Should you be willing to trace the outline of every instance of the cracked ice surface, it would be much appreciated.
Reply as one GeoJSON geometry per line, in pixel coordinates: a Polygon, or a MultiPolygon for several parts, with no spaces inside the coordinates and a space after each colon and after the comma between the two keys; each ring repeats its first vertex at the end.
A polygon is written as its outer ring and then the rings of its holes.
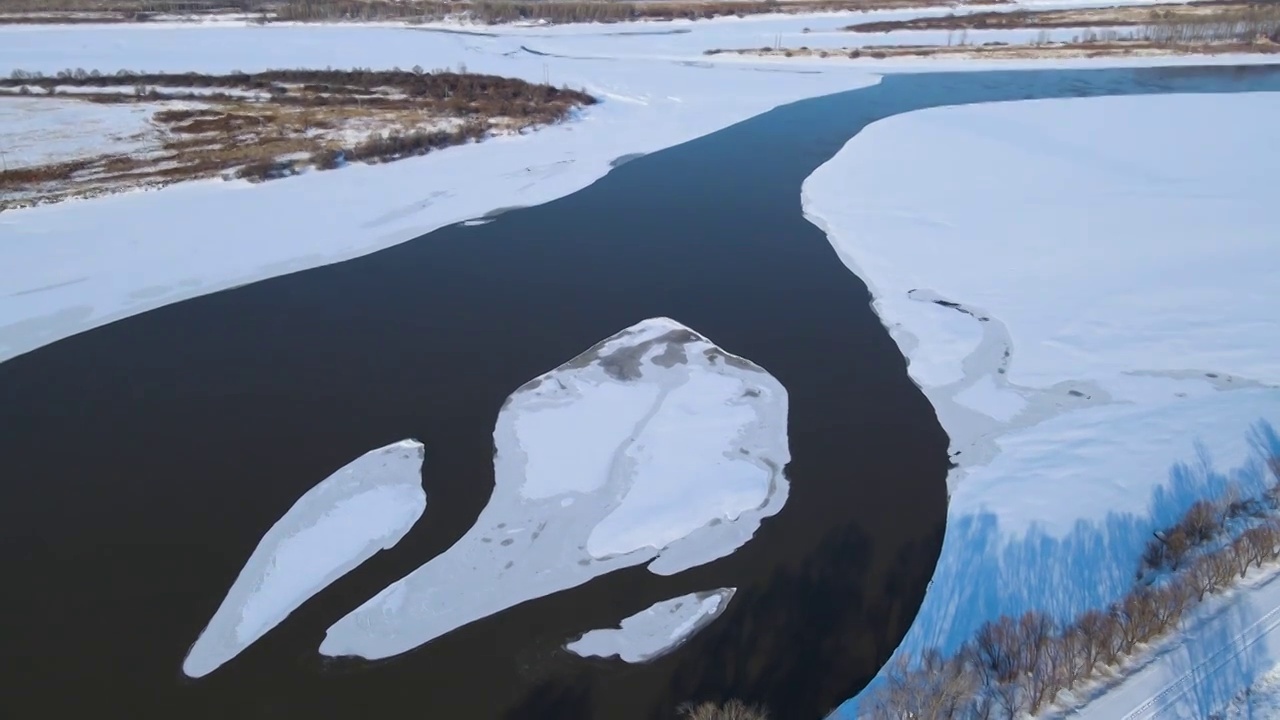
{"type": "Polygon", "coordinates": [[[210,621],[188,653],[182,669],[190,677],[206,676],[272,629],[308,599],[379,551],[394,546],[422,515],[427,501],[421,485],[422,444],[411,439],[370,451],[352,461],[304,494],[270,529],[257,546],[210,621]]]}
{"type": "Polygon", "coordinates": [[[327,656],[353,655],[374,659],[403,653],[455,629],[521,603],[573,587],[616,569],[648,563],[652,573],[670,574],[726,556],[751,538],[762,519],[780,511],[788,492],[782,469],[790,459],[786,434],[788,399],[784,386],[758,366],[723,351],[693,331],[667,318],[654,318],[625,329],[572,360],[518,388],[503,406],[495,425],[495,487],[491,499],[471,529],[453,547],[389,587],[332,626],[319,650],[327,656]]]}
{"type": "Polygon", "coordinates": [[[726,608],[736,589],[722,588],[711,592],[693,593],[657,603],[638,613],[622,620],[618,628],[592,630],[566,646],[567,650],[583,657],[597,656],[602,657],[617,656],[627,663],[638,663],[655,659],[675,649],[703,627],[716,619],[726,608]]]}

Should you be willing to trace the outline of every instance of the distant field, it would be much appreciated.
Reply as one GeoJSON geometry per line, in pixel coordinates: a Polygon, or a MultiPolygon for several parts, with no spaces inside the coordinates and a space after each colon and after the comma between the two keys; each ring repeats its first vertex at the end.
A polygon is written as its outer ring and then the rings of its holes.
{"type": "MultiPolygon", "coordinates": [[[[463,16],[486,24],[525,21],[569,22],[615,22],[631,20],[697,19],[758,14],[905,9],[938,5],[940,0],[458,0],[425,0],[418,2],[389,2],[385,0],[195,0],[189,1],[125,0],[0,0],[0,23],[25,24],[145,22],[182,16],[249,16],[260,21],[351,21],[396,20],[416,23],[463,16]]],[[[1002,3],[1008,0],[982,0],[982,4],[1002,3]]]]}

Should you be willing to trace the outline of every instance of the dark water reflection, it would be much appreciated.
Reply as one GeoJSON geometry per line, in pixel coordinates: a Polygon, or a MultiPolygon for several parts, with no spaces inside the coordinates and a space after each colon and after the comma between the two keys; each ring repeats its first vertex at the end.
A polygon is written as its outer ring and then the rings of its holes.
{"type": "Polygon", "coordinates": [[[892,76],[873,88],[793,104],[691,143],[629,161],[589,188],[553,203],[504,213],[488,225],[449,228],[370,256],[183,302],[76,336],[0,365],[0,558],[3,562],[0,717],[72,717],[122,711],[139,718],[423,717],[432,718],[662,719],[683,700],[741,697],[766,703],[782,718],[814,718],[858,690],[888,656],[914,617],[938,553],[945,510],[946,439],[928,404],[906,375],[904,360],[870,309],[866,288],[841,265],[825,237],[800,215],[801,181],[867,123],[901,112],[937,105],[1055,96],[1280,89],[1280,72],[1226,69],[1062,71],[892,76]],[[330,623],[462,536],[492,488],[492,426],[501,401],[517,386],[625,326],[656,314],[671,316],[769,369],[791,392],[792,498],[741,552],[667,579],[634,567],[461,629],[407,655],[376,664],[323,662],[315,650],[330,623]],[[180,661],[264,531],[308,488],[354,456],[406,436],[425,441],[428,511],[410,535],[322,593],[230,664],[197,683],[180,676],[180,661]],[[725,614],[677,653],[644,666],[575,658],[559,649],[564,640],[679,594],[722,586],[740,588],[725,614]]]}

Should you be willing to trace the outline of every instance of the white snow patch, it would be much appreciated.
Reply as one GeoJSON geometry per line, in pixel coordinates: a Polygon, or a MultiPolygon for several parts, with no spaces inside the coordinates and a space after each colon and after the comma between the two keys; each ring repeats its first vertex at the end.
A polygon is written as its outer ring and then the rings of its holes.
{"type": "Polygon", "coordinates": [[[751,538],[762,519],[780,511],[789,490],[782,470],[790,458],[786,436],[788,397],[781,384],[758,366],[726,353],[695,332],[668,318],[654,318],[634,325],[515,391],[501,409],[495,426],[495,486],[491,499],[470,530],[453,546],[331,626],[320,649],[323,654],[382,658],[406,652],[456,628],[518,604],[576,586],[616,569],[648,563],[650,571],[668,575],[728,555],[751,538]],[[688,463],[676,477],[687,481],[688,467],[701,471],[695,483],[682,483],[661,475],[677,463],[688,463]]]}
{"type": "Polygon", "coordinates": [[[955,402],[980,412],[1000,422],[1010,422],[1027,406],[1025,399],[1012,388],[998,386],[992,377],[984,375],[975,382],[956,394],[954,398],[955,402]]]}
{"type": "Polygon", "coordinates": [[[624,554],[647,547],[662,548],[707,524],[709,519],[735,521],[744,512],[762,506],[772,493],[777,468],[746,459],[736,451],[744,441],[743,434],[759,422],[756,404],[742,401],[755,387],[740,377],[707,374],[699,380],[671,388],[653,412],[626,446],[624,461],[635,467],[633,483],[614,510],[599,522],[588,537],[587,550],[596,558],[624,554]],[[721,408],[720,412],[708,413],[707,408],[721,408]]]}
{"type": "Polygon", "coordinates": [[[699,630],[717,618],[726,608],[736,589],[722,588],[708,593],[693,593],[657,603],[641,612],[623,619],[618,628],[592,630],[566,646],[567,650],[583,657],[605,657],[616,656],[627,663],[640,663],[655,659],[677,648],[699,630]]]}
{"type": "Polygon", "coordinates": [[[426,498],[421,485],[422,445],[418,441],[406,440],[363,454],[306,492],[264,536],[182,664],[185,675],[203,677],[231,659],[287,617],[295,608],[379,551],[393,546],[407,533],[425,510],[426,498]]]}
{"type": "Polygon", "coordinates": [[[515,419],[515,435],[520,446],[550,449],[527,459],[521,494],[525,498],[539,500],[569,492],[594,492],[606,482],[616,449],[625,445],[639,423],[655,404],[661,390],[657,385],[649,384],[636,387],[605,382],[589,388],[579,396],[564,396],[538,412],[517,415],[515,419]]]}
{"type": "MultiPolygon", "coordinates": [[[[1220,716],[1220,720],[1256,720],[1280,718],[1280,666],[1277,666],[1251,686],[1242,691],[1227,704],[1220,716]]],[[[1280,657],[1280,646],[1272,652],[1273,657],[1280,657]]]]}
{"type": "Polygon", "coordinates": [[[1269,423],[1280,422],[1280,284],[1280,246],[1274,242],[1274,185],[1264,169],[1280,160],[1280,142],[1255,150],[1256,138],[1276,136],[1269,119],[1280,113],[1280,93],[1144,96],[1011,102],[924,110],[873,123],[803,184],[804,210],[828,235],[844,262],[869,285],[877,311],[914,366],[938,361],[954,368],[952,334],[979,326],[982,340],[959,363],[963,376],[915,373],[952,440],[951,502],[942,554],[920,613],[899,650],[915,653],[932,645],[951,652],[987,619],[1036,607],[1064,618],[1113,601],[1129,589],[1142,546],[1152,530],[1172,523],[1196,499],[1219,495],[1229,479],[1254,487],[1263,482],[1262,455],[1280,452],[1280,441],[1269,423]],[[939,300],[953,304],[941,330],[914,306],[939,300]],[[1163,151],[1186,136],[1199,139],[1184,152],[1163,151]],[[919,357],[937,351],[942,360],[919,357]]]}
{"type": "Polygon", "coordinates": [[[157,131],[150,121],[152,115],[159,107],[153,104],[101,104],[83,101],[0,95],[0,156],[8,169],[94,157],[104,153],[126,153],[136,151],[158,142],[157,131]]]}
{"type": "Polygon", "coordinates": [[[971,318],[966,322],[957,322],[957,311],[929,302],[903,304],[900,322],[889,329],[909,358],[908,373],[921,386],[940,386],[959,381],[963,378],[962,362],[978,347],[982,339],[982,332],[977,320],[971,318]]]}

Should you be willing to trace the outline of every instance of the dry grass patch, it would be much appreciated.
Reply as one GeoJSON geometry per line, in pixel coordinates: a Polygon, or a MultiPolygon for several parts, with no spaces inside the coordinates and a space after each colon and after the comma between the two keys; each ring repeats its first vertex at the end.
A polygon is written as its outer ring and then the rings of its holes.
{"type": "Polygon", "coordinates": [[[584,93],[500,77],[416,70],[410,71],[333,71],[289,70],[219,76],[188,74],[107,75],[70,70],[50,78],[18,71],[0,83],[0,97],[21,95],[27,103],[53,99],[60,103],[140,104],[155,111],[149,116],[157,141],[126,155],[105,148],[96,156],[0,170],[0,210],[133,188],[160,186],[183,180],[232,176],[264,181],[313,169],[329,170],[350,162],[382,162],[423,154],[441,148],[562,121],[577,108],[596,102],[584,93]]]}

